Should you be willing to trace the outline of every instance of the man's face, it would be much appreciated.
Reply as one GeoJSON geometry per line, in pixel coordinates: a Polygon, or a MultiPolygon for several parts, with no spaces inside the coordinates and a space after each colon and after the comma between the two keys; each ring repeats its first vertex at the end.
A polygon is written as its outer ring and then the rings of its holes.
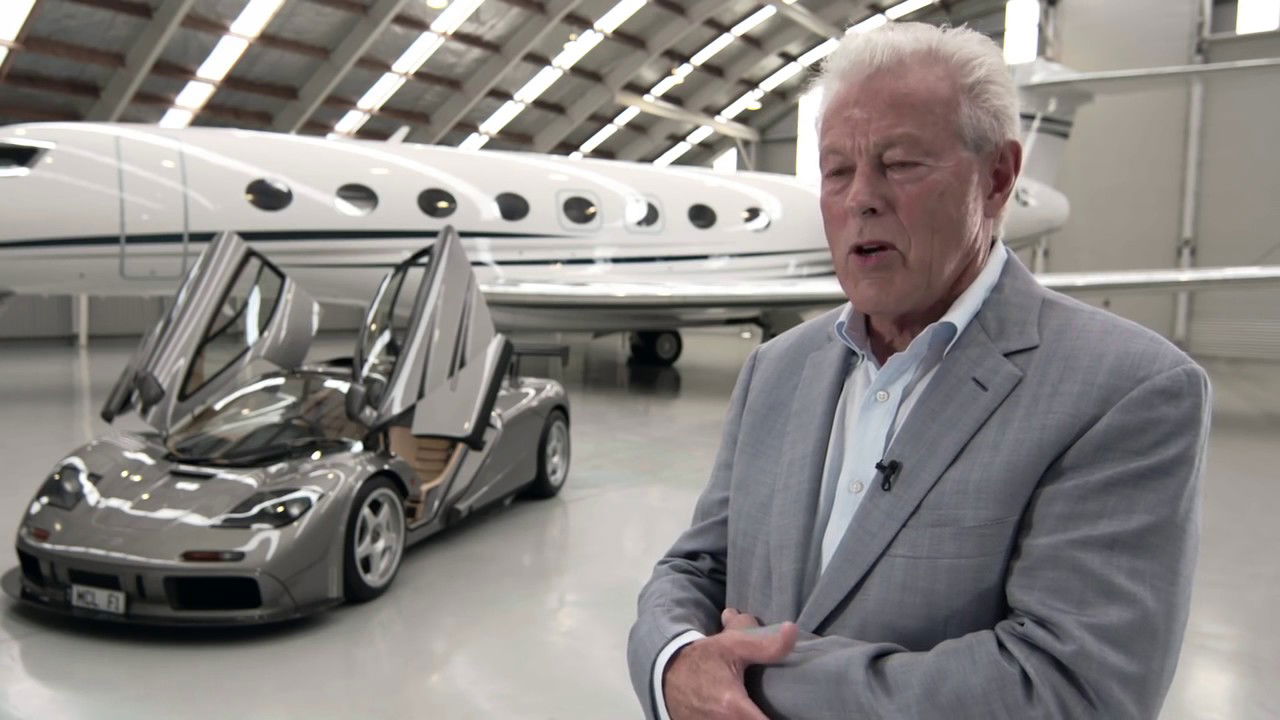
{"type": "Polygon", "coordinates": [[[941,314],[976,276],[985,260],[995,218],[1009,192],[993,186],[993,162],[973,153],[963,141],[959,124],[959,94],[952,73],[924,59],[885,71],[876,72],[840,89],[826,108],[820,129],[821,211],[836,273],[845,293],[859,311],[873,317],[906,318],[941,314]]]}

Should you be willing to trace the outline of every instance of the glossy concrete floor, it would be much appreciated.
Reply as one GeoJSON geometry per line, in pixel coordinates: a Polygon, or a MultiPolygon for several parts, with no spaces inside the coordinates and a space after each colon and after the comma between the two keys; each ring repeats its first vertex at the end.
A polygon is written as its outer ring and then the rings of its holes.
{"type": "MultiPolygon", "coordinates": [[[[568,367],[551,369],[572,392],[574,458],[568,486],[554,501],[519,503],[476,519],[409,551],[392,591],[372,604],[344,607],[311,619],[266,629],[173,631],[99,625],[46,617],[0,599],[0,718],[631,718],[639,716],[625,673],[624,646],[637,592],[655,560],[685,524],[711,463],[722,417],[738,367],[756,341],[727,330],[686,333],[686,354],[675,371],[628,367],[620,342],[608,338],[574,346],[568,367]]],[[[1180,666],[1162,717],[1171,720],[1280,718],[1280,565],[1275,558],[1280,542],[1280,365],[1211,362],[1216,394],[1201,557],[1192,616],[1180,666]]],[[[103,340],[83,354],[64,344],[6,342],[0,350],[0,567],[16,563],[8,547],[22,509],[52,464],[75,445],[105,429],[96,412],[131,348],[131,343],[103,340]]],[[[324,338],[316,354],[342,352],[345,339],[324,338]]]]}

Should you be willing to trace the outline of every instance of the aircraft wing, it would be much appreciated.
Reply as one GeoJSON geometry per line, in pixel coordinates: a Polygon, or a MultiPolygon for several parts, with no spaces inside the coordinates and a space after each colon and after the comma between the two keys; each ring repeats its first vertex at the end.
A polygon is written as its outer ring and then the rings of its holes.
{"type": "MultiPolygon", "coordinates": [[[[745,308],[796,309],[833,306],[844,301],[845,295],[834,277],[735,283],[508,282],[485,284],[482,289],[490,306],[511,309],[566,310],[594,308],[618,310],[659,310],[711,308],[745,308]]],[[[1280,265],[1266,266],[1057,273],[1040,274],[1036,277],[1045,287],[1072,295],[1125,292],[1180,291],[1266,286],[1280,287],[1280,265]]]]}
{"type": "Polygon", "coordinates": [[[1020,90],[1047,96],[1059,95],[1064,92],[1081,91],[1093,94],[1100,94],[1157,89],[1182,82],[1191,77],[1254,71],[1274,71],[1280,68],[1280,58],[1267,58],[1236,61],[1175,66],[1092,72],[1077,72],[1053,73],[1038,79],[1034,77],[1029,81],[1020,85],[1020,90]]]}

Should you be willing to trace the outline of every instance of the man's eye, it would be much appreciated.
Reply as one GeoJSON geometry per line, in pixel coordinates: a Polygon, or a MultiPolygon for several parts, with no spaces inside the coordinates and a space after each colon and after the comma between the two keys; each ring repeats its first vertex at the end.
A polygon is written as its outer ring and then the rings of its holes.
{"type": "Polygon", "coordinates": [[[885,166],[888,171],[899,171],[913,168],[919,165],[919,163],[908,161],[901,161],[897,162],[887,163],[885,166]]]}
{"type": "Polygon", "coordinates": [[[845,166],[838,166],[828,169],[824,174],[825,177],[840,177],[850,173],[851,169],[845,166]]]}

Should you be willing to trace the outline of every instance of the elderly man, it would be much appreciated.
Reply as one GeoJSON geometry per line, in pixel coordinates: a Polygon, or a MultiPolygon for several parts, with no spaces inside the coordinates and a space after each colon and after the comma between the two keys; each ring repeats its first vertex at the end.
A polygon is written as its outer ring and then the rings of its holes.
{"type": "Polygon", "coordinates": [[[821,207],[834,267],[849,304],[784,334],[751,354],[733,392],[718,459],[692,520],[643,589],[628,651],[632,679],[647,716],[674,718],[1155,718],[1173,675],[1187,616],[1197,538],[1198,478],[1207,432],[1209,390],[1203,370],[1162,338],[1127,321],[1045,290],[997,238],[1001,217],[1021,166],[1016,91],[995,45],[974,31],[895,23],[868,35],[847,37],[823,67],[824,110],[820,125],[821,207]]]}

